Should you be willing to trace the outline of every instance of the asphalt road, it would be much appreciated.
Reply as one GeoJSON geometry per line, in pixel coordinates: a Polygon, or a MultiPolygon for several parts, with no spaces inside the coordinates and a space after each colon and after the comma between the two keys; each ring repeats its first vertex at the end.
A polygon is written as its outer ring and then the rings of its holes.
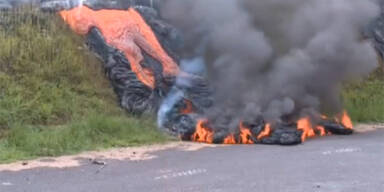
{"type": "Polygon", "coordinates": [[[83,166],[63,169],[42,168],[13,172],[0,172],[0,192],[7,192],[143,192],[190,192],[194,191],[225,192],[249,191],[271,192],[384,192],[384,129],[372,132],[361,133],[350,136],[333,136],[311,140],[301,145],[291,147],[256,145],[245,145],[205,148],[195,151],[183,151],[172,149],[155,152],[157,158],[144,161],[127,161],[107,160],[106,166],[92,164],[85,162],[83,166]]]}

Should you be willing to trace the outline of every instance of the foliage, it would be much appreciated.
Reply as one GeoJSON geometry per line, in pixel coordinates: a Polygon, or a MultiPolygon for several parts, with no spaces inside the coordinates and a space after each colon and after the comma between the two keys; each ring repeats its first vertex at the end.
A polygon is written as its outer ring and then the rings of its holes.
{"type": "Polygon", "coordinates": [[[346,87],[343,94],[344,100],[345,105],[353,120],[359,122],[384,122],[384,74],[378,70],[373,74],[369,78],[362,82],[353,84],[346,87]]]}
{"type": "Polygon", "coordinates": [[[138,119],[127,115],[119,107],[116,101],[116,97],[109,85],[102,70],[101,63],[83,45],[84,39],[72,33],[55,13],[43,13],[33,8],[22,8],[22,9],[10,12],[0,12],[0,151],[0,162],[42,156],[53,156],[81,151],[108,147],[137,145],[164,141],[168,138],[159,132],[151,119],[138,119]]]}
{"type": "Polygon", "coordinates": [[[154,143],[161,143],[170,139],[163,133],[159,133],[151,119],[129,118],[122,116],[107,117],[103,115],[90,115],[87,119],[80,121],[75,121],[66,125],[56,126],[15,126],[7,133],[7,137],[0,141],[0,163],[8,162],[16,160],[29,159],[41,156],[56,156],[66,154],[71,154],[82,151],[87,150],[103,149],[113,147],[123,147],[154,143]]]}

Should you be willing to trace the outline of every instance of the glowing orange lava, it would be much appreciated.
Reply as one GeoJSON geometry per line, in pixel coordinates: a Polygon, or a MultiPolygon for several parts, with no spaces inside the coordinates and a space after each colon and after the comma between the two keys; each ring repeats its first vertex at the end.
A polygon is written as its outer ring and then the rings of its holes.
{"type": "Polygon", "coordinates": [[[155,88],[155,79],[152,70],[141,66],[143,59],[142,50],[160,62],[163,67],[163,75],[176,76],[179,72],[178,66],[162,47],[151,28],[142,17],[135,9],[131,8],[127,10],[113,10],[107,9],[97,10],[93,10],[85,6],[79,6],[69,10],[60,11],[60,15],[69,26],[77,33],[83,35],[87,34],[92,27],[97,27],[101,32],[108,44],[122,51],[128,60],[129,60],[132,71],[136,73],[138,79],[150,88],[155,88]]]}

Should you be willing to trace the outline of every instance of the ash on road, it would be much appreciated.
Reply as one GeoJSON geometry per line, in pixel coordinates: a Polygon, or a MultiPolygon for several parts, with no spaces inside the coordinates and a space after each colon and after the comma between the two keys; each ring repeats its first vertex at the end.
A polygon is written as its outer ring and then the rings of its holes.
{"type": "Polygon", "coordinates": [[[105,192],[109,191],[120,192],[134,191],[155,192],[163,191],[172,192],[208,191],[213,192],[259,191],[268,192],[345,192],[379,192],[384,191],[384,130],[379,129],[348,136],[334,136],[315,139],[300,145],[291,147],[252,145],[243,145],[216,147],[207,147],[197,150],[188,151],[177,148],[170,148],[152,153],[156,158],[141,161],[123,160],[105,160],[106,165],[102,164],[92,164],[86,158],[81,166],[65,168],[38,168],[20,171],[0,171],[0,192],[13,192],[105,192]]]}

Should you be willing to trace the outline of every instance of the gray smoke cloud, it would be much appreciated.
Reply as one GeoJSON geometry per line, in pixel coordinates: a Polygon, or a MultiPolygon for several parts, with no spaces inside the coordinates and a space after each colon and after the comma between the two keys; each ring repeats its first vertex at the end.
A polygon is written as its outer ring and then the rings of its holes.
{"type": "Polygon", "coordinates": [[[340,97],[341,88],[343,83],[360,79],[368,75],[376,66],[377,60],[375,51],[369,42],[362,39],[361,32],[366,25],[379,14],[380,9],[376,1],[370,0],[227,0],[191,0],[187,1],[173,0],[167,0],[162,3],[161,16],[181,30],[185,37],[185,44],[184,57],[188,58],[203,56],[208,70],[207,77],[215,90],[215,107],[206,114],[214,119],[225,119],[230,124],[241,119],[253,118],[259,114],[269,120],[277,120],[286,115],[306,113],[329,112],[337,112],[341,110],[342,104],[340,97]]]}

